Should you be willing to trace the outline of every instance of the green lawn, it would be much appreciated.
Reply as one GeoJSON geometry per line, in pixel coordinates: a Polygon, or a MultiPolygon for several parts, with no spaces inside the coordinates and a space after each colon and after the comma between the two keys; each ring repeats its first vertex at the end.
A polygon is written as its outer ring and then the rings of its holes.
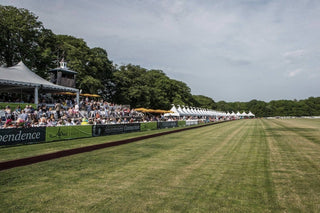
{"type": "MultiPolygon", "coordinates": [[[[257,119],[229,122],[168,135],[129,144],[99,150],[3,171],[0,172],[0,212],[320,212],[320,120],[272,120],[257,119]]],[[[107,140],[105,136],[91,140],[107,140]]],[[[80,143],[89,141],[84,139],[73,141],[80,143]]],[[[52,144],[42,144],[44,150],[52,144]]],[[[22,149],[23,145],[12,149],[22,149]]],[[[36,147],[36,144],[25,148],[36,147]]],[[[6,152],[12,148],[5,148],[6,152]]],[[[116,137],[129,137],[124,135],[116,137]]]]}
{"type": "MultiPolygon", "coordinates": [[[[48,143],[44,142],[35,144],[23,145],[24,144],[12,146],[0,146],[0,162],[12,160],[20,158],[31,157],[37,155],[50,153],[68,149],[83,147],[98,144],[106,143],[124,139],[127,139],[147,135],[163,132],[171,131],[176,129],[183,128],[179,127],[177,128],[173,128],[161,129],[150,131],[136,132],[116,135],[102,136],[103,137],[86,138],[74,140],[57,141],[48,143]]],[[[185,128],[190,128],[188,127],[182,127],[185,128]]]]}

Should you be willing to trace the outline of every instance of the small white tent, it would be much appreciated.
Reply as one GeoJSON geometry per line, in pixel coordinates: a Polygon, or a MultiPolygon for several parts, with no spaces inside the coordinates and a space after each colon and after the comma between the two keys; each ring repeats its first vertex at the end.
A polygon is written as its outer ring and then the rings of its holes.
{"type": "Polygon", "coordinates": [[[174,105],[173,105],[171,109],[169,110],[173,112],[171,113],[165,113],[164,116],[167,117],[171,116],[175,116],[179,117],[180,115],[178,111],[174,105]]]}
{"type": "Polygon", "coordinates": [[[249,110],[248,116],[251,117],[255,117],[255,115],[250,111],[249,110]]]}
{"type": "Polygon", "coordinates": [[[248,117],[248,116],[245,111],[242,113],[241,112],[241,116],[244,117],[248,117]]]}

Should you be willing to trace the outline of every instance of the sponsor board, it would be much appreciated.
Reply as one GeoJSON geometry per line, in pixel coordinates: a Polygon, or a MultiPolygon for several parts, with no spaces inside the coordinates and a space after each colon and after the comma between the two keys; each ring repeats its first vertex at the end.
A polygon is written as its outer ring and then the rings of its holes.
{"type": "Polygon", "coordinates": [[[108,124],[106,125],[96,125],[92,126],[92,132],[93,136],[102,136],[106,135],[119,134],[123,133],[123,125],[119,124],[108,124]]]}
{"type": "Polygon", "coordinates": [[[187,120],[186,122],[186,126],[197,125],[198,124],[198,120],[187,120]]]}
{"type": "Polygon", "coordinates": [[[45,127],[36,127],[32,128],[20,128],[4,129],[0,129],[0,145],[11,145],[24,143],[28,143],[41,142],[45,141],[46,129],[45,127]]]}
{"type": "Polygon", "coordinates": [[[164,122],[158,122],[158,128],[161,129],[166,128],[170,128],[177,127],[178,126],[178,122],[176,121],[168,121],[164,122]]]}
{"type": "Polygon", "coordinates": [[[107,135],[120,134],[124,133],[140,131],[140,124],[138,123],[132,123],[128,124],[114,124],[98,125],[94,125],[92,128],[92,135],[95,136],[102,136],[107,135]]]}
{"type": "Polygon", "coordinates": [[[140,130],[140,124],[138,123],[127,123],[129,124],[124,124],[124,133],[133,132],[141,131],[140,130]]]}

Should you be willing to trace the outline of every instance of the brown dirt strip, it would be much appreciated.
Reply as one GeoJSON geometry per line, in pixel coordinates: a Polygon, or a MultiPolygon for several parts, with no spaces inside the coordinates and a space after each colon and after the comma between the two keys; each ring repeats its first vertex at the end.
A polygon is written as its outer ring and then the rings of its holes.
{"type": "Polygon", "coordinates": [[[127,139],[112,142],[108,142],[100,144],[87,146],[78,148],[70,149],[36,156],[17,159],[8,161],[0,162],[0,171],[17,167],[22,166],[24,166],[45,161],[73,155],[92,151],[109,147],[117,146],[134,142],[142,140],[161,136],[170,134],[189,130],[208,126],[223,123],[228,121],[222,121],[224,122],[210,123],[205,125],[197,126],[186,128],[174,130],[166,132],[159,133],[143,136],[127,139]]]}

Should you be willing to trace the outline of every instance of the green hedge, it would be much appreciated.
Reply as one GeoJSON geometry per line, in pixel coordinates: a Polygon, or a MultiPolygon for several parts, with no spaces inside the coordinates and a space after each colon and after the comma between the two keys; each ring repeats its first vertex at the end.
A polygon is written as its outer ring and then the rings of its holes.
{"type": "Polygon", "coordinates": [[[140,123],[140,131],[153,130],[157,129],[157,122],[151,122],[147,123],[140,123]]]}
{"type": "Polygon", "coordinates": [[[186,121],[178,121],[178,127],[182,127],[186,126],[186,121]]]}
{"type": "Polygon", "coordinates": [[[7,103],[3,102],[1,103],[0,104],[0,109],[4,109],[7,107],[5,106],[10,106],[10,107],[12,111],[15,110],[18,105],[20,105],[21,109],[23,109],[27,106],[25,105],[33,105],[31,106],[35,109],[36,108],[36,104],[26,103],[7,103]]]}

